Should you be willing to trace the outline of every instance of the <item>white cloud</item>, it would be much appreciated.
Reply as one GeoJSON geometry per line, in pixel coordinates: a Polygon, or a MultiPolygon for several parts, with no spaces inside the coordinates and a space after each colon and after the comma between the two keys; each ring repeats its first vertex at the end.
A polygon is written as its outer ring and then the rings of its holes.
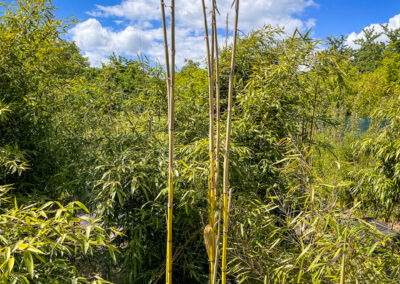
{"type": "Polygon", "coordinates": [[[268,24],[285,26],[288,31],[291,32],[296,28],[304,31],[307,27],[307,23],[296,17],[304,11],[307,7],[316,6],[314,2],[310,0],[255,0],[251,1],[243,1],[241,2],[239,22],[240,24],[240,28],[247,31],[255,27],[259,27],[265,24],[268,24]]]}
{"type": "MultiPolygon", "coordinates": [[[[354,48],[359,48],[359,45],[355,44],[354,41],[356,40],[365,38],[364,32],[362,31],[358,33],[354,32],[350,34],[349,34],[346,40],[346,44],[351,47],[354,48]]],[[[400,28],[400,14],[398,14],[393,17],[389,19],[390,20],[386,23],[381,23],[383,24],[387,24],[389,29],[396,29],[400,28]]],[[[367,27],[363,29],[371,29],[373,28],[377,33],[383,32],[383,28],[382,28],[381,24],[372,24],[367,27]]],[[[387,36],[383,35],[377,38],[378,43],[379,42],[387,42],[388,40],[387,36]]]]}
{"type": "Polygon", "coordinates": [[[309,29],[313,28],[316,24],[316,20],[314,19],[308,19],[305,23],[306,28],[309,29]]]}
{"type": "Polygon", "coordinates": [[[107,57],[109,54],[104,53],[96,51],[95,52],[89,51],[83,51],[83,56],[88,58],[89,60],[90,65],[96,67],[100,67],[102,63],[106,63],[108,62],[108,58],[107,57]]]}
{"type": "MultiPolygon", "coordinates": [[[[113,53],[134,56],[142,53],[152,56],[150,57],[163,63],[164,53],[162,38],[162,31],[159,27],[149,30],[143,30],[137,29],[132,26],[128,26],[124,29],[120,31],[115,31],[109,28],[103,27],[99,21],[95,19],[89,19],[73,27],[70,32],[72,39],[80,47],[83,52],[84,56],[88,57],[92,66],[100,66],[102,62],[106,62],[107,57],[113,53]]],[[[204,56],[205,49],[204,36],[199,36],[193,35],[191,29],[176,28],[176,35],[177,40],[176,45],[176,50],[177,56],[176,61],[177,65],[182,66],[185,58],[190,58],[197,61],[201,60],[204,56]]]]}
{"type": "Polygon", "coordinates": [[[93,11],[87,13],[94,17],[107,17],[114,16],[128,19],[137,21],[150,20],[156,19],[160,14],[159,1],[153,0],[122,0],[121,4],[109,6],[96,5],[96,9],[93,11]]]}
{"type": "Polygon", "coordinates": [[[89,59],[91,63],[96,66],[105,58],[113,53],[129,55],[130,56],[134,56],[148,50],[152,47],[154,40],[160,39],[161,35],[161,29],[154,29],[150,31],[145,31],[129,26],[120,31],[115,31],[110,28],[103,27],[97,19],[92,18],[78,24],[73,28],[70,31],[72,38],[89,59]]]}
{"type": "MultiPolygon", "coordinates": [[[[113,52],[130,56],[141,52],[163,63],[162,35],[160,27],[161,12],[159,0],[122,0],[121,4],[110,6],[95,5],[95,9],[87,13],[93,17],[75,26],[71,31],[72,38],[89,58],[91,63],[97,62],[113,52]],[[112,18],[122,30],[103,26],[99,20],[104,17],[112,18]]],[[[306,8],[317,5],[313,0],[241,0],[240,5],[239,29],[244,33],[267,24],[285,26],[287,31],[291,32],[296,28],[303,31],[315,26],[315,19],[302,20],[299,16],[306,8]]],[[[195,60],[201,60],[205,54],[202,8],[201,1],[176,0],[176,55],[178,65],[182,65],[186,57],[195,60]]],[[[217,5],[221,14],[216,22],[221,30],[220,35],[225,34],[225,22],[226,14],[229,13],[230,26],[232,26],[234,13],[231,7],[232,0],[219,0],[217,5]]],[[[211,0],[206,0],[207,5],[211,8],[211,0]]],[[[165,14],[169,15],[168,7],[165,14]]],[[[165,1],[168,6],[169,1],[165,1]]]]}

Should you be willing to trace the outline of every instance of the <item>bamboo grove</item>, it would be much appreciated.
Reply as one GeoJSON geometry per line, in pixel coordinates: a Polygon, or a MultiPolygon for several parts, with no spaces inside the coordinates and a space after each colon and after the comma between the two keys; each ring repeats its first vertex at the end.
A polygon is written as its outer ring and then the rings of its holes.
{"type": "MultiPolygon", "coordinates": [[[[232,98],[234,79],[234,71],[238,24],[239,0],[234,0],[235,8],[235,20],[233,32],[233,45],[229,79],[228,112],[227,121],[223,171],[223,198],[221,203],[223,203],[222,214],[217,208],[220,160],[220,99],[219,56],[218,38],[216,20],[217,9],[216,0],[212,0],[211,17],[211,39],[209,39],[209,32],[207,16],[207,8],[204,0],[202,0],[205,39],[208,74],[209,98],[209,168],[208,191],[209,222],[204,231],[204,240],[209,261],[209,283],[216,283],[218,264],[219,249],[220,222],[215,221],[223,215],[223,228],[222,233],[223,237],[221,274],[222,283],[226,283],[227,257],[227,239],[229,219],[229,204],[231,193],[228,194],[229,180],[229,161],[232,102],[232,98]],[[214,130],[216,124],[216,134],[214,130]]],[[[165,10],[165,2],[161,0],[162,19],[164,39],[164,50],[166,66],[166,77],[168,97],[169,145],[169,169],[168,192],[167,243],[166,268],[166,283],[172,283],[172,229],[173,185],[173,142],[174,108],[174,71],[170,71],[167,32],[165,10]]],[[[171,0],[171,62],[172,70],[174,70],[174,61],[175,56],[174,15],[175,3],[171,0]]]]}
{"type": "Polygon", "coordinates": [[[134,58],[111,54],[103,65],[93,66],[69,37],[69,32],[84,22],[58,18],[54,4],[48,0],[1,1],[0,28],[0,283],[220,283],[398,283],[400,278],[399,230],[400,210],[400,71],[400,31],[387,25],[365,29],[362,36],[350,46],[346,36],[314,39],[311,31],[286,29],[279,26],[264,26],[251,31],[244,30],[248,7],[246,3],[206,0],[190,2],[198,18],[188,19],[199,27],[195,48],[201,56],[198,62],[184,58],[182,32],[186,32],[181,1],[157,1],[154,11],[161,23],[154,46],[162,64],[155,59],[142,56],[134,58]]]}

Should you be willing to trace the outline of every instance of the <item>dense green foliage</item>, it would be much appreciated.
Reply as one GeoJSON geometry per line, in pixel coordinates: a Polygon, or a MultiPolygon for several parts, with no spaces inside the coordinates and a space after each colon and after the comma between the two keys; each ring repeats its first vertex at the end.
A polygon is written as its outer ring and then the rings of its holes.
{"type": "MultiPolygon", "coordinates": [[[[346,47],[343,37],[318,41],[298,32],[288,36],[280,28],[265,27],[240,38],[238,44],[233,111],[230,180],[232,189],[231,228],[229,232],[228,275],[230,283],[317,282],[390,282],[400,278],[400,255],[391,235],[383,234],[361,218],[372,217],[394,224],[400,216],[400,122],[399,118],[400,64],[399,31],[383,28],[389,42],[375,42],[380,35],[368,29],[357,50],[346,47]],[[360,121],[371,121],[368,131],[360,131],[360,121]]],[[[3,8],[0,26],[0,283],[75,283],[105,279],[117,283],[161,283],[165,273],[165,256],[168,149],[167,114],[167,95],[163,67],[146,60],[134,60],[113,56],[100,68],[90,67],[74,44],[62,39],[62,33],[71,25],[54,18],[54,8],[48,0],[28,0],[3,8]]],[[[208,153],[208,89],[207,72],[200,63],[189,61],[176,73],[176,90],[174,232],[174,282],[179,283],[207,283],[208,261],[202,233],[207,223],[208,153]]],[[[221,114],[225,122],[227,103],[227,87],[231,47],[221,49],[221,114]]]]}
{"type": "MultiPolygon", "coordinates": [[[[92,280],[98,283],[104,283],[98,270],[86,272],[79,270],[79,266],[90,259],[84,255],[110,251],[111,258],[115,258],[116,247],[109,244],[111,234],[99,226],[101,220],[78,216],[89,212],[85,205],[78,201],[70,202],[66,207],[59,202],[48,201],[49,184],[47,180],[54,172],[52,155],[49,146],[43,138],[51,135],[50,119],[52,115],[49,108],[53,91],[62,87],[62,82],[81,74],[87,62],[79,54],[75,45],[59,39],[63,28],[67,27],[52,17],[54,8],[46,1],[20,1],[17,6],[6,7],[0,21],[1,60],[0,83],[0,170],[0,283],[55,283],[66,282],[85,283],[92,280]],[[85,226],[81,225],[84,219],[89,223],[85,226]]],[[[113,236],[121,234],[116,230],[113,236]]]]}

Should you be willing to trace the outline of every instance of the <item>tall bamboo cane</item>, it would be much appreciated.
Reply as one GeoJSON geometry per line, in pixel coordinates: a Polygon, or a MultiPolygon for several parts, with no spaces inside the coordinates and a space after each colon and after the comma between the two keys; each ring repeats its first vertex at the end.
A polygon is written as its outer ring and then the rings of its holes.
{"type": "Polygon", "coordinates": [[[173,165],[174,157],[173,159],[174,129],[174,99],[175,55],[175,31],[174,27],[175,25],[174,0],[171,0],[171,67],[169,64],[169,60],[165,13],[165,5],[164,0],[160,0],[161,5],[162,19],[164,42],[164,46],[166,69],[166,78],[168,98],[168,125],[169,147],[169,167],[168,190],[167,237],[166,269],[166,283],[171,284],[172,282],[172,239],[173,195],[173,165]]]}
{"type": "Polygon", "coordinates": [[[226,284],[227,255],[227,238],[229,217],[228,194],[229,180],[228,176],[229,172],[229,159],[230,141],[231,127],[232,105],[233,88],[235,60],[236,53],[237,39],[237,30],[239,11],[239,0],[235,0],[235,14],[234,33],[232,51],[231,63],[229,80],[228,103],[227,123],[226,130],[225,155],[224,159],[223,180],[223,197],[224,201],[223,216],[223,238],[222,261],[222,284],[226,284]]]}
{"type": "MultiPolygon", "coordinates": [[[[168,44],[167,33],[166,24],[165,9],[165,5],[164,0],[160,0],[162,16],[163,35],[164,39],[164,53],[165,57],[166,73],[167,94],[168,96],[168,113],[169,111],[169,105],[170,93],[169,95],[170,89],[170,70],[169,61],[168,44]]],[[[168,114],[168,120],[169,118],[169,112],[168,114]]]]}
{"type": "Polygon", "coordinates": [[[215,150],[216,148],[215,154],[216,158],[215,179],[215,196],[217,200],[218,193],[219,183],[218,185],[219,175],[220,151],[220,125],[221,121],[220,108],[220,76],[219,57],[219,53],[218,38],[216,22],[216,0],[213,0],[213,24],[212,24],[214,32],[214,39],[215,55],[215,79],[216,101],[216,143],[215,150]]]}
{"type": "MultiPolygon", "coordinates": [[[[216,101],[216,131],[215,162],[216,166],[215,171],[215,200],[218,200],[219,190],[219,179],[220,157],[220,125],[221,121],[220,110],[220,80],[219,57],[218,35],[217,31],[216,18],[217,7],[216,6],[216,0],[213,0],[212,15],[212,19],[213,39],[215,51],[215,79],[216,101]]],[[[220,210],[218,206],[217,211],[217,223],[214,227],[214,232],[217,231],[215,239],[215,254],[214,261],[215,259],[214,268],[214,274],[212,280],[212,284],[216,283],[218,263],[219,251],[220,224],[220,210]]]]}
{"type": "MultiPolygon", "coordinates": [[[[209,224],[207,230],[207,235],[204,236],[210,239],[206,242],[209,243],[208,253],[209,261],[209,277],[211,284],[214,273],[215,240],[214,225],[215,227],[215,173],[214,169],[215,165],[214,154],[214,108],[214,94],[213,71],[214,49],[214,42],[212,39],[211,47],[211,53],[210,48],[209,40],[207,19],[205,1],[203,0],[202,1],[204,22],[205,36],[208,70],[209,94],[209,155],[210,163],[209,186],[208,192],[209,212],[209,224]]],[[[212,38],[214,33],[212,30],[212,38]]]]}
{"type": "Polygon", "coordinates": [[[227,49],[228,43],[228,34],[229,18],[229,13],[227,13],[226,16],[226,29],[225,42],[225,46],[227,49]]]}

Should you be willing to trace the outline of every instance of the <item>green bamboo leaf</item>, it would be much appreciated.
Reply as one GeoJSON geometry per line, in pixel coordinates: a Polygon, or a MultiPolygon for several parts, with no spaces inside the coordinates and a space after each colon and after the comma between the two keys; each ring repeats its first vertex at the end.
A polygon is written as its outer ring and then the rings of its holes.
{"type": "Polygon", "coordinates": [[[114,253],[114,248],[111,246],[109,246],[108,249],[111,256],[115,264],[116,264],[117,261],[116,260],[115,251],[114,253]]]}
{"type": "Polygon", "coordinates": [[[11,251],[10,247],[6,247],[5,249],[5,253],[6,259],[7,261],[9,259],[11,255],[11,251]]]}
{"type": "Polygon", "coordinates": [[[13,269],[15,261],[15,258],[14,257],[10,257],[8,261],[7,268],[8,269],[8,273],[11,273],[13,269]]]}
{"type": "Polygon", "coordinates": [[[42,206],[41,206],[39,210],[44,210],[45,209],[54,203],[54,202],[51,201],[46,203],[42,206]]]}
{"type": "Polygon", "coordinates": [[[76,204],[76,205],[87,213],[90,214],[90,212],[86,206],[82,203],[79,201],[75,201],[74,204],[76,204]]]}
{"type": "Polygon", "coordinates": [[[31,252],[34,253],[39,254],[43,254],[45,253],[40,250],[32,246],[28,247],[26,250],[31,252]]]}
{"type": "Polygon", "coordinates": [[[297,258],[297,261],[299,261],[308,251],[312,246],[314,244],[309,244],[301,253],[297,258]]]}
{"type": "Polygon", "coordinates": [[[28,279],[23,275],[19,276],[23,279],[24,283],[29,284],[30,283],[28,279]]]}
{"type": "Polygon", "coordinates": [[[87,252],[89,248],[89,241],[84,241],[84,254],[87,254],[87,252]]]}
{"type": "Polygon", "coordinates": [[[368,252],[368,256],[371,256],[372,254],[375,250],[379,243],[377,242],[374,243],[374,244],[368,252]]]}
{"type": "Polygon", "coordinates": [[[34,277],[34,264],[32,254],[28,251],[27,250],[24,254],[24,260],[25,266],[27,269],[29,273],[32,278],[34,277]]]}
{"type": "Polygon", "coordinates": [[[86,229],[85,236],[87,240],[89,240],[92,227],[92,225],[91,227],[90,225],[86,227],[86,229]]]}

